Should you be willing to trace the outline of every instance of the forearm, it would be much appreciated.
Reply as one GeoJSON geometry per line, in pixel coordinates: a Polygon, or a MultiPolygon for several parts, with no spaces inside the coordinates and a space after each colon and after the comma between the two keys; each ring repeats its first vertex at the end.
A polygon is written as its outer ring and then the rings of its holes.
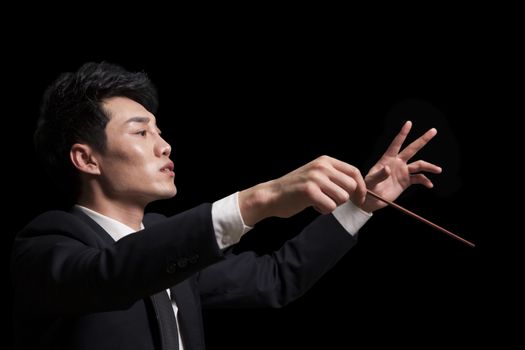
{"type": "Polygon", "coordinates": [[[284,244],[279,250],[270,254],[260,256],[250,251],[238,255],[229,254],[226,259],[203,270],[199,275],[200,290],[202,294],[203,307],[259,307],[263,306],[280,307],[285,305],[302,295],[324,274],[334,266],[358,241],[344,229],[332,215],[324,215],[317,218],[298,235],[284,244]]]}

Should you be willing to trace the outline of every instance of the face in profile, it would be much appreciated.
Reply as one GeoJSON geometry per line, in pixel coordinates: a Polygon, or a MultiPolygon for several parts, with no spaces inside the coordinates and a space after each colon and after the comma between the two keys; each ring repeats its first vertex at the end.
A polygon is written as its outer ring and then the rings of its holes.
{"type": "Polygon", "coordinates": [[[100,173],[97,178],[105,195],[113,199],[129,200],[146,204],[155,200],[173,197],[177,192],[174,180],[173,162],[169,159],[171,147],[160,135],[160,131],[157,126],[155,117],[140,104],[130,99],[122,97],[115,97],[104,100],[103,107],[111,118],[106,126],[107,146],[105,152],[96,154],[100,173]]]}

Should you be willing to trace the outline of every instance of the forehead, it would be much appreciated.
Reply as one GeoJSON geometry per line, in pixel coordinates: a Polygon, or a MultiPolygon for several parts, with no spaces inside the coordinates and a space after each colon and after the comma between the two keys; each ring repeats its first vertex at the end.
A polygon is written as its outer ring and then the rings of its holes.
{"type": "Polygon", "coordinates": [[[110,119],[109,123],[113,125],[119,125],[121,126],[130,123],[127,123],[130,119],[137,120],[137,118],[146,118],[153,120],[153,124],[155,124],[155,117],[139,103],[135,101],[125,97],[114,97],[103,100],[103,106],[104,110],[109,114],[110,119]]]}

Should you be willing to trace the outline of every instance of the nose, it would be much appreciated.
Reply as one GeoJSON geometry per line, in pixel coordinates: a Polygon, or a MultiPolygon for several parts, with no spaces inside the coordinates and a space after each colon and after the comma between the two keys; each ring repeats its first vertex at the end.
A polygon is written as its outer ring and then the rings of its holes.
{"type": "Polygon", "coordinates": [[[166,146],[164,148],[162,152],[162,155],[164,155],[168,157],[170,156],[171,152],[171,148],[170,143],[169,145],[166,141],[166,146]]]}
{"type": "Polygon", "coordinates": [[[157,156],[165,156],[169,157],[171,153],[171,148],[170,144],[165,141],[161,136],[158,136],[158,141],[156,149],[156,152],[155,152],[157,156]]]}

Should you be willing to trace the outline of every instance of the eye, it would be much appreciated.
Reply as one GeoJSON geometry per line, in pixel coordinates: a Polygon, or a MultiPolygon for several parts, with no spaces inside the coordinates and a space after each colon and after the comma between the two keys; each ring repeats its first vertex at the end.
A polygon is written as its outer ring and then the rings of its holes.
{"type": "Polygon", "coordinates": [[[147,132],[146,130],[142,130],[135,133],[136,134],[142,136],[146,136],[147,132]]]}

